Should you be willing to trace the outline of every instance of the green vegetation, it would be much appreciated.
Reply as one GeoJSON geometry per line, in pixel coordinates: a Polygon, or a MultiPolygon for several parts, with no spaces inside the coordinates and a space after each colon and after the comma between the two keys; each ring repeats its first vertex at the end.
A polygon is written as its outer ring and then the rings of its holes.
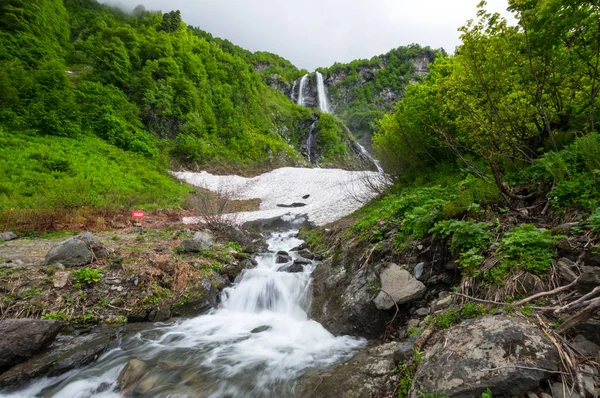
{"type": "Polygon", "coordinates": [[[451,308],[437,315],[427,317],[426,322],[428,324],[434,323],[439,329],[446,329],[455,324],[459,323],[464,320],[478,317],[486,314],[493,313],[494,309],[493,308],[489,308],[481,304],[471,303],[467,303],[461,308],[451,308]]]}
{"type": "Polygon", "coordinates": [[[400,98],[411,83],[421,81],[422,77],[415,68],[412,60],[419,59],[428,62],[433,61],[438,55],[445,55],[443,50],[434,50],[428,47],[422,47],[417,44],[412,44],[394,49],[385,54],[373,57],[369,60],[356,60],[346,64],[337,63],[326,69],[319,69],[325,77],[337,76],[334,84],[328,88],[328,95],[335,107],[336,114],[360,140],[367,144],[370,143],[371,133],[375,127],[375,122],[382,117],[384,113],[392,110],[395,102],[400,98]]]}
{"type": "MultiPolygon", "coordinates": [[[[139,6],[131,15],[93,0],[45,0],[34,2],[7,0],[0,7],[0,148],[0,173],[8,177],[0,181],[0,208],[70,208],[82,206],[100,208],[163,207],[178,208],[190,191],[172,180],[166,172],[171,162],[207,165],[223,164],[230,168],[271,167],[304,162],[297,151],[305,134],[303,127],[314,118],[312,111],[294,104],[280,92],[267,86],[262,79],[276,71],[284,81],[291,81],[302,73],[281,57],[267,53],[251,53],[183,23],[179,11],[150,12],[139,6]]],[[[333,164],[349,156],[347,131],[335,125],[334,118],[321,117],[319,139],[323,147],[323,162],[333,164]]]]}
{"type": "Polygon", "coordinates": [[[99,270],[90,268],[83,268],[72,272],[73,278],[80,283],[85,283],[89,285],[99,282],[102,278],[102,274],[99,270]]]}

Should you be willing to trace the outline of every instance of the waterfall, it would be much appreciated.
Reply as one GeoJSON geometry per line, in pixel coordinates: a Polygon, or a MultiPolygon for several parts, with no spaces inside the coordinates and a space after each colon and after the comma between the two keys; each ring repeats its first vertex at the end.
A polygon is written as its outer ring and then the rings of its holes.
{"type": "Polygon", "coordinates": [[[293,84],[290,97],[293,102],[295,102],[295,91],[297,83],[297,81],[296,79],[293,83],[293,84]]]}
{"type": "Polygon", "coordinates": [[[364,156],[371,160],[376,166],[378,173],[383,173],[383,169],[381,166],[380,162],[372,157],[372,156],[361,144],[357,142],[358,145],[363,156],[364,156]]]}
{"type": "Polygon", "coordinates": [[[304,106],[304,92],[308,78],[308,74],[307,74],[302,77],[300,81],[298,97],[297,102],[298,105],[304,106]]]}
{"type": "Polygon", "coordinates": [[[319,106],[320,110],[325,113],[330,113],[328,104],[326,91],[325,88],[322,74],[320,72],[316,71],[317,83],[319,106]]]}
{"type": "Polygon", "coordinates": [[[314,138],[313,134],[316,126],[316,119],[311,125],[310,127],[308,136],[306,142],[307,154],[308,162],[313,163],[311,154],[311,150],[313,145],[314,138]]]}

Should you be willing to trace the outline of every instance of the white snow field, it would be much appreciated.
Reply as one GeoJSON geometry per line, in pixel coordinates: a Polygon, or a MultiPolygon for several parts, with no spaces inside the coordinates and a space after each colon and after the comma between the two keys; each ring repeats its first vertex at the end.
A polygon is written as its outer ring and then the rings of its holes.
{"type": "MultiPolygon", "coordinates": [[[[382,173],[365,171],[348,171],[339,169],[299,168],[286,167],[277,169],[253,178],[246,178],[235,175],[225,176],[213,175],[207,172],[172,172],[174,176],[196,186],[218,193],[227,195],[233,199],[261,199],[260,210],[240,213],[230,216],[238,223],[260,219],[266,219],[289,214],[306,215],[313,224],[322,225],[335,221],[361,207],[366,201],[377,195],[376,190],[372,189],[373,185],[382,186],[386,179],[382,173]],[[277,205],[291,205],[295,203],[301,203],[306,205],[301,207],[281,207],[277,205]]],[[[184,218],[184,223],[194,223],[203,221],[196,217],[184,218]]]]}

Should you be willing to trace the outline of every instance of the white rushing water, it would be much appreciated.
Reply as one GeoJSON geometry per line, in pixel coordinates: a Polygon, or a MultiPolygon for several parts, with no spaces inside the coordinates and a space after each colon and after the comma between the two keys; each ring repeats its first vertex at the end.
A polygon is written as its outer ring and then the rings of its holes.
{"type": "Polygon", "coordinates": [[[358,145],[362,154],[371,160],[372,160],[375,165],[377,169],[378,173],[383,173],[384,171],[379,161],[372,157],[372,156],[359,142],[358,145]]]}
{"type": "MultiPolygon", "coordinates": [[[[39,380],[25,389],[0,396],[13,398],[38,396],[62,398],[120,397],[116,390],[116,378],[128,360],[134,358],[144,361],[152,367],[155,387],[141,394],[137,391],[135,396],[148,397],[292,397],[295,383],[300,376],[310,369],[327,367],[346,357],[366,342],[361,339],[345,336],[335,337],[316,322],[308,318],[310,274],[317,263],[304,265],[304,271],[297,273],[277,272],[280,268],[292,264],[276,264],[276,250],[289,250],[302,242],[294,237],[297,231],[292,230],[274,234],[268,240],[270,252],[257,256],[258,267],[244,270],[233,287],[223,290],[221,307],[211,313],[171,325],[147,330],[124,339],[120,346],[106,353],[93,364],[58,377],[39,380]]],[[[298,255],[290,251],[293,259],[298,255]]]]}
{"type": "MultiPolygon", "coordinates": [[[[386,183],[385,176],[377,172],[359,171],[349,171],[337,169],[301,168],[285,167],[251,178],[237,176],[219,176],[204,172],[174,172],[173,175],[189,183],[235,199],[261,199],[260,209],[256,211],[231,214],[232,221],[238,223],[281,216],[287,214],[307,215],[309,221],[317,225],[323,225],[334,221],[356,210],[363,205],[365,201],[378,195],[371,187],[386,183]],[[304,204],[300,207],[286,208],[278,205],[290,205],[294,203],[304,204]]],[[[203,220],[191,217],[183,220],[191,224],[203,220]]]]}
{"type": "Polygon", "coordinates": [[[326,90],[325,88],[322,74],[316,70],[317,86],[319,104],[319,108],[322,112],[326,113],[330,113],[329,111],[329,107],[328,103],[326,90]]]}
{"type": "Polygon", "coordinates": [[[316,124],[315,120],[311,125],[309,129],[309,132],[306,140],[307,160],[311,163],[313,163],[312,154],[312,148],[314,144],[314,132],[316,124]]]}
{"type": "Polygon", "coordinates": [[[299,86],[299,89],[297,101],[297,105],[305,106],[304,99],[304,93],[305,89],[308,79],[308,73],[301,78],[299,86]]]}

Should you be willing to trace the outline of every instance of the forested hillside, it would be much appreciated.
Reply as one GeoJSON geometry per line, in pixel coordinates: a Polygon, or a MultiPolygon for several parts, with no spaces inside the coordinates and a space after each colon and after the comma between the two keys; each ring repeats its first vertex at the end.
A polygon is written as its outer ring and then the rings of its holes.
{"type": "MultiPolygon", "coordinates": [[[[319,117],[310,110],[296,105],[283,95],[265,85],[258,65],[273,61],[273,69],[278,64],[295,74],[296,70],[286,61],[272,54],[249,52],[184,24],[178,11],[164,13],[147,11],[140,5],[130,15],[92,0],[43,0],[39,1],[7,0],[0,7],[0,126],[2,145],[0,170],[5,177],[0,188],[0,207],[114,206],[115,202],[108,199],[107,191],[125,199],[121,202],[177,206],[186,191],[165,176],[166,169],[174,163],[194,167],[220,164],[232,169],[308,164],[301,154],[309,126],[319,117]],[[95,200],[53,199],[57,184],[88,192],[95,200]],[[101,168],[93,162],[96,158],[135,165],[145,171],[126,176],[113,167],[101,168]],[[28,142],[28,150],[22,150],[22,142],[28,142]],[[146,195],[148,191],[155,191],[154,199],[146,195]],[[141,177],[150,172],[151,178],[141,177]]],[[[319,161],[324,164],[351,165],[356,159],[349,148],[354,138],[336,124],[331,130],[322,129],[319,161]]]]}
{"type": "Polygon", "coordinates": [[[383,114],[392,110],[396,102],[403,96],[406,89],[411,84],[420,82],[428,72],[428,66],[438,55],[442,56],[446,54],[443,49],[435,50],[429,47],[422,47],[417,44],[395,48],[384,55],[375,56],[370,59],[356,60],[346,64],[336,63],[330,67],[318,69],[323,73],[328,90],[329,98],[334,112],[364,144],[370,146],[372,133],[376,128],[375,122],[381,118],[383,114]]]}

